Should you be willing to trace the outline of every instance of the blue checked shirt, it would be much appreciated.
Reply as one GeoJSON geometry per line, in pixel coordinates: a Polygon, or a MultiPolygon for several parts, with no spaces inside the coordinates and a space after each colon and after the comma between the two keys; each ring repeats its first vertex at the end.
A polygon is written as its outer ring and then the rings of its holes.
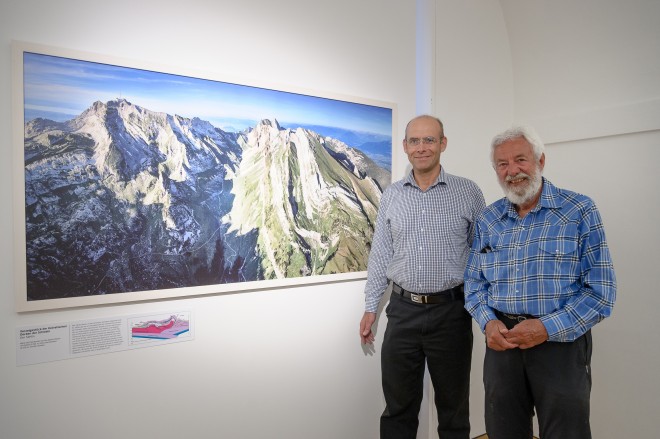
{"type": "Polygon", "coordinates": [[[557,188],[544,178],[541,198],[536,207],[523,218],[519,217],[511,203],[505,198],[490,205],[478,220],[465,274],[466,308],[476,320],[483,331],[487,322],[496,318],[493,309],[512,314],[530,314],[540,318],[548,333],[550,341],[568,342],[576,339],[611,313],[616,294],[616,279],[600,215],[591,198],[573,192],[557,188]]]}
{"type": "Polygon", "coordinates": [[[477,216],[485,207],[484,197],[478,186],[470,180],[446,173],[442,167],[438,180],[423,192],[415,182],[412,172],[405,178],[390,185],[385,191],[381,199],[368,265],[368,277],[365,289],[365,311],[376,312],[380,301],[391,280],[407,290],[423,294],[441,291],[463,283],[463,276],[477,216]]]}

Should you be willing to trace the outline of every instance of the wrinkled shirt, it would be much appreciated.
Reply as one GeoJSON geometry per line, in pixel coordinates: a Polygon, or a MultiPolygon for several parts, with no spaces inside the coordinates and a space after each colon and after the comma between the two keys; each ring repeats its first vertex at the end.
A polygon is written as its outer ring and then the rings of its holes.
{"type": "Polygon", "coordinates": [[[600,215],[594,203],[589,197],[556,187],[544,178],[541,197],[536,207],[521,219],[510,201],[504,198],[490,205],[479,218],[465,273],[466,308],[484,331],[487,322],[496,318],[494,310],[510,314],[529,314],[540,318],[548,333],[550,341],[566,342],[575,340],[597,323],[610,315],[616,298],[616,279],[600,215]]]}
{"type": "Polygon", "coordinates": [[[407,290],[421,294],[428,294],[448,289],[463,283],[463,276],[477,217],[485,207],[484,197],[478,186],[471,180],[446,173],[442,167],[438,179],[424,192],[415,181],[412,171],[407,177],[390,185],[384,192],[381,198],[368,264],[368,277],[365,289],[365,311],[376,312],[380,301],[391,280],[407,290]]]}

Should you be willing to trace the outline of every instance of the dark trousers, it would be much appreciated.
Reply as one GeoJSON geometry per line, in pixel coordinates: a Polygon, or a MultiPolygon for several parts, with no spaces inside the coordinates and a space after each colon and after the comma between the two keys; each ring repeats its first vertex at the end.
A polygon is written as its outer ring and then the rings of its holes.
{"type": "Polygon", "coordinates": [[[423,394],[423,381],[426,363],[428,367],[435,394],[435,402],[438,418],[438,434],[441,439],[468,439],[470,430],[469,417],[469,384],[473,338],[471,318],[464,308],[463,302],[459,300],[436,304],[418,304],[393,293],[386,309],[388,320],[381,352],[382,382],[386,406],[381,418],[380,425],[381,439],[415,439],[419,422],[418,417],[423,394]]]}
{"type": "Polygon", "coordinates": [[[526,350],[514,349],[500,352],[487,348],[484,366],[485,404],[485,414],[486,428],[489,439],[532,439],[532,419],[535,407],[537,412],[541,439],[590,439],[591,435],[589,422],[591,379],[590,365],[592,349],[592,339],[590,331],[573,342],[567,343],[547,342],[526,350]]]}

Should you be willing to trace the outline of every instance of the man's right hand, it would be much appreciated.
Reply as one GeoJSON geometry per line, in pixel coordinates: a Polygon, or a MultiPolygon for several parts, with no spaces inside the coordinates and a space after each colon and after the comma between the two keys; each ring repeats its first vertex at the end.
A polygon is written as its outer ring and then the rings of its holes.
{"type": "Polygon", "coordinates": [[[508,330],[502,321],[495,319],[487,322],[485,329],[486,342],[488,347],[496,351],[502,351],[510,349],[517,348],[517,344],[510,343],[505,337],[508,332],[508,330]]]}
{"type": "Polygon", "coordinates": [[[376,313],[370,312],[365,312],[361,320],[360,325],[360,335],[362,344],[372,344],[375,339],[375,335],[372,331],[372,326],[376,319],[376,313]]]}

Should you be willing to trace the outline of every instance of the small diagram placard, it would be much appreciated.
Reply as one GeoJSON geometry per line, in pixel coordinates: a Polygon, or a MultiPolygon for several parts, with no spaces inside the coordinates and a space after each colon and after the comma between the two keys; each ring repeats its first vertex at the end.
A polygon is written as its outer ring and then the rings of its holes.
{"type": "Polygon", "coordinates": [[[16,366],[21,366],[126,350],[192,340],[194,336],[192,314],[189,310],[180,312],[154,314],[125,317],[118,317],[22,327],[16,329],[16,366]]]}
{"type": "Polygon", "coordinates": [[[130,345],[135,346],[149,344],[161,344],[173,340],[180,341],[184,339],[193,337],[190,330],[190,317],[189,313],[181,313],[173,315],[166,314],[158,316],[149,316],[148,320],[143,317],[131,318],[128,320],[130,329],[130,345]]]}

